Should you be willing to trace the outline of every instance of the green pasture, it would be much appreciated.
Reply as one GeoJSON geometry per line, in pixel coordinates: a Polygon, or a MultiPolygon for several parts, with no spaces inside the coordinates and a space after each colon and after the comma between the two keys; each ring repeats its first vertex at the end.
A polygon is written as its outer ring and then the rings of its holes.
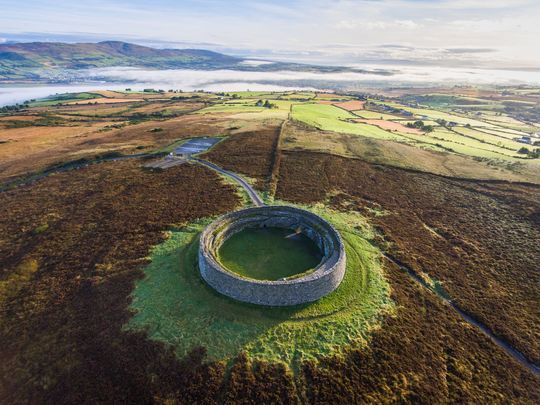
{"type": "Polygon", "coordinates": [[[79,93],[69,93],[59,94],[36,100],[36,101],[29,103],[29,107],[43,107],[55,105],[59,103],[65,103],[81,101],[98,98],[103,98],[101,94],[86,92],[79,93]]]}
{"type": "Polygon", "coordinates": [[[399,108],[412,113],[419,119],[423,119],[422,116],[429,117],[425,119],[435,120],[439,119],[443,119],[449,122],[455,122],[461,125],[465,125],[468,124],[472,126],[485,127],[492,127],[496,125],[488,123],[479,120],[473,119],[454,114],[449,113],[437,110],[424,108],[416,108],[408,106],[393,102],[381,102],[373,101],[378,104],[391,106],[392,107],[399,108]]]}
{"type": "Polygon", "coordinates": [[[355,97],[333,93],[318,93],[314,99],[315,100],[322,100],[339,102],[353,100],[355,99],[355,97]]]}
{"type": "Polygon", "coordinates": [[[493,127],[494,124],[487,123],[482,121],[469,118],[463,117],[457,115],[435,110],[427,109],[423,109],[415,108],[404,106],[403,109],[412,113],[419,117],[423,116],[427,116],[431,120],[443,119],[449,122],[455,122],[461,125],[468,125],[479,127],[493,127]]]}
{"type": "Polygon", "coordinates": [[[532,132],[536,132],[540,129],[535,127],[519,121],[509,116],[502,115],[500,116],[492,116],[482,117],[485,121],[497,126],[507,129],[519,131],[532,132]]]}
{"type": "Polygon", "coordinates": [[[357,110],[352,112],[360,118],[369,119],[397,120],[401,120],[405,118],[398,116],[374,111],[366,110],[357,110]]]}
{"type": "Polygon", "coordinates": [[[387,131],[372,125],[361,123],[357,123],[346,121],[348,119],[354,119],[358,117],[347,111],[331,105],[321,104],[298,104],[293,106],[292,111],[292,118],[317,128],[321,130],[345,133],[380,139],[395,140],[404,140],[398,133],[387,131]]]}
{"type": "Polygon", "coordinates": [[[495,127],[497,128],[482,128],[482,131],[496,135],[505,137],[509,139],[512,139],[516,137],[526,136],[529,135],[527,132],[520,131],[512,129],[500,127],[495,127]]]}
{"type": "Polygon", "coordinates": [[[421,135],[407,134],[407,138],[415,141],[421,144],[428,144],[436,146],[445,150],[469,156],[493,159],[513,159],[516,154],[512,151],[500,148],[496,146],[481,142],[474,139],[468,138],[449,131],[443,128],[436,128],[432,133],[421,135]]]}
{"type": "Polygon", "coordinates": [[[514,141],[509,137],[502,135],[492,134],[479,130],[471,128],[463,127],[454,127],[452,130],[468,137],[471,137],[478,140],[478,141],[487,143],[502,148],[509,148],[513,150],[518,149],[517,147],[519,144],[514,141]]]}

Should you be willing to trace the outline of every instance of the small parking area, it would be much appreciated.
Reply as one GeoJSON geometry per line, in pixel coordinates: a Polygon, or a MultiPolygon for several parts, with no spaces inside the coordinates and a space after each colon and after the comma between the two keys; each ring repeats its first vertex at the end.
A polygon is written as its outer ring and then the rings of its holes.
{"type": "Polygon", "coordinates": [[[174,150],[174,154],[178,155],[193,154],[200,153],[207,150],[217,143],[222,139],[220,138],[207,137],[198,138],[190,139],[174,150]]]}

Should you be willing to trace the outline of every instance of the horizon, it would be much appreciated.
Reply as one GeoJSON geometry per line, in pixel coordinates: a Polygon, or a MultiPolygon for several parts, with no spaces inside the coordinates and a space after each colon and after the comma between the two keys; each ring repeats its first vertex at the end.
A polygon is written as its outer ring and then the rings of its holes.
{"type": "Polygon", "coordinates": [[[11,41],[22,42],[98,42],[106,40],[118,40],[159,48],[195,48],[212,50],[237,56],[296,62],[344,65],[366,64],[485,68],[494,69],[534,69],[540,67],[540,56],[529,51],[534,48],[534,38],[540,35],[540,28],[536,21],[540,11],[540,3],[531,0],[495,1],[487,3],[477,0],[406,0],[314,1],[297,0],[290,2],[244,1],[222,2],[213,0],[187,1],[177,4],[167,0],[160,0],[150,5],[137,1],[128,3],[120,0],[93,2],[92,6],[60,1],[29,0],[24,10],[11,2],[0,1],[2,9],[0,43],[11,41]],[[19,30],[21,26],[32,27],[32,32],[19,30]]]}

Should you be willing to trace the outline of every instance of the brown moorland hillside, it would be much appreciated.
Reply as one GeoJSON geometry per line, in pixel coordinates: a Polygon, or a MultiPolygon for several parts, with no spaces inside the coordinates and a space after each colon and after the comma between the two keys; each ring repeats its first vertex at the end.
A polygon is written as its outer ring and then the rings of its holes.
{"type": "MultiPolygon", "coordinates": [[[[353,342],[338,355],[304,363],[292,371],[282,364],[254,361],[242,352],[228,364],[208,361],[202,346],[182,358],[144,333],[124,329],[133,315],[129,310],[135,281],[140,279],[152,248],[163,241],[169,228],[236,209],[242,204],[236,189],[209,169],[189,163],[156,173],[141,168],[142,158],[103,163],[51,175],[0,193],[0,206],[5,214],[0,219],[0,402],[12,403],[280,403],[514,403],[535,404],[540,402],[540,380],[430,291],[420,286],[402,269],[384,260],[384,271],[397,309],[365,343],[353,342]]],[[[305,204],[317,203],[337,210],[362,213],[378,231],[372,242],[447,294],[457,305],[538,364],[540,360],[538,299],[540,243],[540,186],[499,180],[520,176],[488,165],[479,173],[480,164],[459,155],[438,154],[398,143],[365,140],[288,123],[278,146],[280,121],[214,114],[190,114],[161,118],[150,115],[167,107],[186,114],[195,103],[155,100],[108,112],[104,105],[77,105],[33,108],[0,119],[0,141],[5,133],[17,133],[17,142],[0,144],[0,181],[80,156],[90,156],[97,151],[152,152],[185,138],[204,135],[228,135],[203,157],[256,181],[256,188],[281,200],[305,204]],[[480,174],[493,180],[475,180],[480,174]],[[464,173],[474,178],[459,179],[464,173]]]]}
{"type": "Polygon", "coordinates": [[[131,315],[127,310],[135,280],[142,276],[141,270],[151,247],[162,241],[168,227],[185,223],[197,218],[224,213],[236,207],[240,202],[233,187],[223,183],[215,173],[199,166],[185,165],[162,172],[144,172],[137,160],[93,165],[85,169],[56,174],[31,185],[0,193],[0,204],[6,214],[0,220],[0,359],[0,397],[4,403],[137,402],[178,397],[190,402],[217,395],[224,371],[221,364],[200,365],[205,351],[195,351],[191,357],[180,360],[162,346],[146,339],[144,335],[122,331],[122,326],[131,315]]]}
{"type": "Polygon", "coordinates": [[[320,153],[298,152],[283,152],[277,198],[304,203],[326,200],[331,194],[329,205],[337,208],[357,210],[371,215],[390,245],[390,252],[417,272],[440,281],[453,300],[518,348],[536,363],[540,361],[539,329],[540,321],[536,309],[540,276],[537,260],[540,255],[540,230],[538,217],[540,210],[540,186],[455,180],[433,175],[368,164],[359,160],[336,157],[320,153]]]}

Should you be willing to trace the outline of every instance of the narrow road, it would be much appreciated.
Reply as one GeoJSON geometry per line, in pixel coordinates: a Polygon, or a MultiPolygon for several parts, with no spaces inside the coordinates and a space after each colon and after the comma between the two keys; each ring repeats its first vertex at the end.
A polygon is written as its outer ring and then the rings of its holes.
{"type": "Polygon", "coordinates": [[[251,185],[246,182],[243,178],[232,172],[226,170],[210,162],[197,158],[192,157],[191,160],[201,164],[214,170],[236,181],[239,185],[243,187],[251,199],[255,206],[264,206],[265,204],[258,194],[252,187],[251,185]]]}
{"type": "Polygon", "coordinates": [[[495,333],[484,324],[474,318],[462,309],[450,299],[440,294],[432,288],[412,269],[388,254],[382,254],[386,259],[406,272],[412,279],[434,294],[448,305],[468,323],[476,327],[499,347],[518,362],[537,376],[540,376],[540,366],[531,361],[522,353],[506,341],[495,335],[495,333]]]}

